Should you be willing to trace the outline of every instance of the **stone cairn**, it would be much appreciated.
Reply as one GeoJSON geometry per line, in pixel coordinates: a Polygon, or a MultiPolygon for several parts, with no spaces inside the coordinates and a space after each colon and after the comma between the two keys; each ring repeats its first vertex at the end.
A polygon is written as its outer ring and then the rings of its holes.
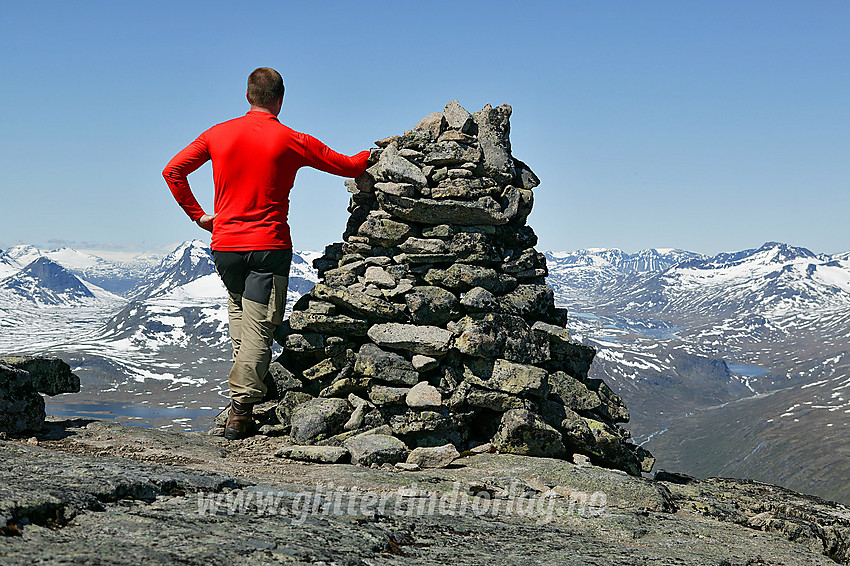
{"type": "Polygon", "coordinates": [[[653,468],[650,453],[628,442],[629,433],[615,424],[629,421],[626,405],[603,381],[587,378],[595,350],[568,339],[565,309],[555,308],[553,291],[546,283],[546,258],[534,248],[538,238],[526,223],[539,180],[525,163],[512,157],[509,137],[511,106],[486,107],[472,115],[453,100],[443,110],[426,116],[410,131],[375,142],[366,174],[345,183],[352,194],[343,242],[331,244],[314,263],[321,281],[297,303],[276,337],[284,350],[269,372],[270,394],[280,400],[266,407],[264,433],[289,434],[294,445],[282,451],[281,456],[322,461],[351,461],[361,464],[429,465],[429,454],[446,463],[460,451],[482,447],[509,453],[580,460],[638,475],[653,468]]]}

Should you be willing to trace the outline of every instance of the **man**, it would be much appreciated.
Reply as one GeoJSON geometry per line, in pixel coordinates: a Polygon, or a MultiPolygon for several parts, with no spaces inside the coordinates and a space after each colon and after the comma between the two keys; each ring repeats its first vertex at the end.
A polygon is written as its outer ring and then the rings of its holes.
{"type": "Polygon", "coordinates": [[[224,436],[231,441],[253,434],[253,405],[262,400],[266,390],[263,380],[270,362],[270,349],[276,327],[282,322],[292,253],[292,245],[288,223],[289,196],[298,168],[308,166],[340,176],[357,177],[365,171],[369,155],[368,149],[350,157],[335,152],[313,137],[290,129],[277,120],[283,103],[284,87],[280,73],[270,68],[258,68],[248,77],[247,98],[251,108],[245,116],[213,126],[175,156],[164,169],[163,175],[174,197],[189,217],[201,227],[212,232],[212,248],[216,269],[229,293],[228,311],[234,363],[229,375],[231,406],[224,436]],[[215,192],[213,215],[206,214],[193,195],[186,177],[208,160],[212,161],[215,192]]]}

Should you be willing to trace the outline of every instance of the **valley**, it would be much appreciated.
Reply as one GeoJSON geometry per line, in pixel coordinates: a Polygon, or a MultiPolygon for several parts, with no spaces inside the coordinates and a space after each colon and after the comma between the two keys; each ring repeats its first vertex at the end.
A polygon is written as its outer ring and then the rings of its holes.
{"type": "MultiPolygon", "coordinates": [[[[628,427],[636,440],[657,455],[656,469],[670,469],[702,477],[715,475],[754,478],[847,502],[850,494],[843,479],[850,475],[850,452],[847,441],[850,418],[850,259],[847,254],[828,256],[780,243],[768,243],[760,248],[710,257],[681,250],[646,250],[632,255],[611,248],[547,253],[548,277],[559,306],[568,308],[570,337],[598,349],[590,376],[603,379],[625,399],[632,415],[628,427]]],[[[224,290],[214,272],[208,247],[197,241],[182,244],[170,254],[117,261],[67,249],[44,252],[24,245],[0,253],[0,348],[2,352],[58,355],[69,361],[83,381],[83,393],[48,399],[48,411],[58,415],[89,415],[137,425],[180,430],[202,430],[227,402],[226,376],[230,366],[224,290]]],[[[295,253],[288,299],[289,307],[319,279],[311,265],[315,252],[295,253]]]]}

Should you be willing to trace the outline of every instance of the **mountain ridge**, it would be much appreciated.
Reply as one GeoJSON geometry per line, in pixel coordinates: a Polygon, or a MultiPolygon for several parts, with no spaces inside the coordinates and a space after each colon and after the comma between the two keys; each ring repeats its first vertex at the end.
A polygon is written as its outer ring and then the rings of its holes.
{"type": "MultiPolygon", "coordinates": [[[[781,243],[768,242],[757,248],[708,256],[671,248],[646,250],[631,254],[607,247],[565,252],[546,252],[550,283],[559,306],[570,310],[568,328],[573,339],[598,348],[591,377],[603,379],[627,400],[633,416],[630,427],[636,440],[658,454],[661,468],[666,454],[678,469],[700,476],[699,454],[718,450],[728,462],[727,474],[769,470],[771,461],[760,459],[767,449],[756,450],[744,439],[734,442],[742,453],[700,443],[689,423],[710,417],[719,429],[743,417],[736,410],[746,398],[758,411],[747,417],[758,430],[795,439],[794,462],[811,460],[778,479],[766,474],[763,479],[849,501],[850,492],[825,487],[831,475],[810,486],[811,469],[821,460],[812,447],[832,444],[816,430],[797,430],[789,406],[809,407],[809,417],[826,431],[848,425],[848,404],[842,392],[850,372],[850,253],[828,255],[781,243]],[[761,399],[782,399],[783,408],[761,399]],[[676,431],[691,430],[690,439],[676,431]]],[[[156,268],[140,266],[144,281],[113,302],[100,305],[82,325],[79,309],[55,307],[49,315],[74,313],[74,318],[45,320],[46,312],[23,317],[20,309],[0,304],[0,349],[26,349],[30,353],[56,348],[75,356],[81,366],[114,381],[112,389],[143,392],[143,384],[150,379],[169,381],[175,398],[198,396],[199,386],[219,400],[226,385],[221,382],[230,363],[226,321],[226,294],[215,273],[207,245],[189,240],[161,259],[156,268]],[[43,330],[18,338],[11,331],[43,323],[43,330]],[[100,372],[103,367],[117,367],[126,377],[121,378],[100,372]],[[81,329],[71,338],[63,328],[72,322],[81,329]]],[[[289,305],[317,281],[311,263],[317,252],[295,252],[290,280],[289,305]]],[[[35,257],[34,248],[21,247],[8,259],[35,257]]]]}

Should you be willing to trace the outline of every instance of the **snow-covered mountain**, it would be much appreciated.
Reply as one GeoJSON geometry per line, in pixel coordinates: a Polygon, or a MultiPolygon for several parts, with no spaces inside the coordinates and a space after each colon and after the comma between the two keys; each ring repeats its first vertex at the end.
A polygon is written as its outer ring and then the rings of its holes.
{"type": "Polygon", "coordinates": [[[572,337],[598,348],[591,376],[603,378],[625,397],[632,412],[631,428],[638,442],[644,442],[660,458],[658,464],[698,475],[734,475],[759,479],[850,501],[850,486],[837,488],[850,473],[850,461],[834,458],[835,450],[845,450],[850,413],[850,252],[829,256],[781,243],[769,242],[758,248],[709,257],[671,258],[668,265],[642,271],[622,267],[621,255],[607,250],[585,250],[571,254],[549,253],[550,284],[556,289],[556,300],[571,311],[569,326],[572,337]]]}
{"type": "Polygon", "coordinates": [[[12,295],[22,301],[30,302],[36,305],[72,305],[93,300],[95,297],[91,290],[78,278],[60,265],[45,257],[39,257],[18,272],[0,281],[0,290],[12,295]]]}
{"type": "MultiPolygon", "coordinates": [[[[771,426],[778,436],[796,434],[801,446],[815,446],[829,441],[812,427],[797,428],[802,413],[826,431],[850,424],[846,390],[850,385],[850,252],[829,256],[771,241],[758,248],[709,256],[676,249],[655,249],[629,254],[616,249],[589,249],[572,252],[546,252],[550,284],[555,290],[557,303],[570,311],[568,327],[573,338],[598,348],[591,376],[603,378],[625,397],[632,412],[631,427],[637,441],[653,449],[660,441],[673,460],[696,440],[676,435],[695,417],[709,411],[717,426],[729,426],[735,435],[742,414],[732,411],[751,396],[759,408],[747,418],[771,426]],[[672,418],[683,426],[668,426],[672,418]]],[[[230,351],[227,335],[226,293],[214,270],[210,249],[200,241],[182,243],[170,255],[121,260],[69,249],[44,251],[19,245],[0,254],[0,350],[12,352],[55,352],[75,359],[81,374],[91,371],[115,389],[141,395],[149,392],[151,379],[161,383],[165,396],[192,397],[202,388],[223,396],[230,351]],[[110,276],[137,283],[118,297],[91,283],[93,278],[110,276]]],[[[311,263],[319,252],[294,252],[287,303],[291,305],[318,280],[311,263]]],[[[729,457],[770,468],[768,460],[731,450],[729,457]]],[[[734,473],[735,467],[722,468],[723,473],[734,473]]],[[[701,446],[693,454],[712,450],[701,446]]]]}
{"type": "Polygon", "coordinates": [[[42,250],[30,245],[18,245],[0,253],[0,280],[16,273],[40,257],[44,257],[58,264],[87,283],[91,283],[114,294],[122,295],[130,289],[135,287],[162,263],[162,255],[148,252],[141,253],[121,252],[88,252],[65,247],[53,250],[42,250]]]}
{"type": "Polygon", "coordinates": [[[150,273],[147,281],[142,281],[140,285],[128,293],[129,297],[133,299],[141,299],[157,297],[173,291],[180,287],[203,277],[215,274],[215,269],[210,249],[202,241],[194,240],[182,244],[162,259],[160,265],[150,273]]]}
{"type": "Polygon", "coordinates": [[[18,266],[18,268],[22,268],[44,254],[36,247],[29,245],[18,245],[10,248],[3,252],[2,257],[12,265],[18,266]]]}
{"type": "MultiPolygon", "coordinates": [[[[0,351],[28,353],[60,347],[68,351],[77,351],[110,359],[123,366],[135,379],[161,375],[178,380],[181,373],[198,375],[193,362],[228,357],[226,291],[215,273],[210,248],[201,241],[193,240],[182,244],[151,266],[155,255],[145,253],[140,261],[135,258],[107,259],[68,248],[45,252],[31,246],[15,246],[0,256],[0,335],[0,351]],[[126,299],[105,291],[85,278],[86,273],[102,276],[111,272],[118,278],[138,280],[137,286],[126,291],[126,299]],[[67,333],[67,323],[76,318],[80,319],[73,335],[67,333]],[[47,304],[53,307],[48,317],[36,307],[47,304]],[[186,371],[181,370],[176,358],[186,358],[186,371]],[[92,313],[81,317],[80,305],[86,305],[92,313]],[[35,325],[40,331],[30,332],[35,325]]],[[[289,307],[318,280],[310,262],[319,254],[314,252],[294,252],[288,299],[289,307]]]]}

